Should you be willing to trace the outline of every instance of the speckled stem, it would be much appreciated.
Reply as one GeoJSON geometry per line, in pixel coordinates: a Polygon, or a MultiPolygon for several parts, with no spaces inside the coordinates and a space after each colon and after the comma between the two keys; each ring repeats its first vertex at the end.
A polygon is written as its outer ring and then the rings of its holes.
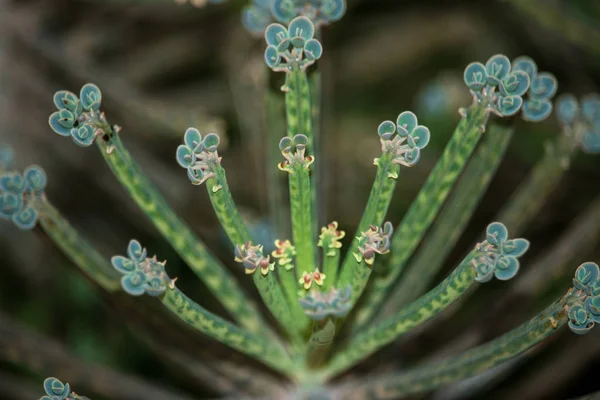
{"type": "MultiPolygon", "coordinates": [[[[238,245],[242,245],[248,242],[252,242],[252,239],[235,204],[228,186],[225,170],[220,165],[213,164],[209,167],[214,176],[206,180],[206,188],[216,214],[233,246],[238,245]]],[[[299,336],[299,321],[294,320],[291,315],[281,287],[273,273],[268,273],[265,277],[258,270],[253,273],[253,279],[264,303],[279,322],[290,335],[299,336]]],[[[300,309],[300,307],[297,303],[295,308],[300,309]]]]}
{"type": "MultiPolygon", "coordinates": [[[[292,137],[298,134],[304,134],[308,139],[308,144],[306,150],[306,154],[315,158],[315,169],[321,161],[317,159],[317,139],[314,135],[313,128],[313,109],[311,105],[311,87],[305,71],[294,65],[293,70],[286,74],[286,90],[285,99],[288,137],[292,137]]],[[[313,240],[316,240],[318,218],[317,189],[316,172],[311,180],[311,190],[310,194],[311,206],[311,223],[310,227],[313,240]]],[[[313,263],[317,260],[313,259],[313,263]]]]}
{"type": "Polygon", "coordinates": [[[299,275],[301,276],[303,272],[311,273],[315,268],[316,243],[313,239],[312,229],[311,196],[311,188],[309,172],[303,165],[291,165],[292,170],[289,174],[289,184],[291,211],[293,241],[297,251],[296,260],[296,267],[299,275]]]}
{"type": "Polygon", "coordinates": [[[106,135],[98,138],[96,142],[102,155],[115,175],[141,209],[146,214],[157,229],[172,246],[194,272],[206,285],[209,290],[224,306],[241,325],[252,332],[271,334],[270,330],[255,305],[243,291],[233,276],[208,250],[185,223],[175,214],[155,187],[145,175],[124,146],[116,132],[106,126],[106,135]]]}
{"type": "Polygon", "coordinates": [[[331,249],[323,249],[322,271],[327,277],[323,284],[323,290],[326,291],[330,289],[335,284],[333,284],[336,280],[340,262],[341,254],[340,249],[335,248],[331,249]]]}
{"type": "Polygon", "coordinates": [[[347,390],[343,391],[342,398],[353,399],[396,399],[409,395],[431,391],[448,384],[478,375],[496,366],[521,354],[539,343],[546,338],[559,330],[568,320],[566,309],[575,301],[576,297],[569,292],[535,317],[508,333],[494,340],[453,357],[423,365],[404,372],[388,374],[382,377],[371,379],[362,385],[348,385],[347,390]]]}
{"type": "Polygon", "coordinates": [[[371,280],[370,289],[364,295],[364,304],[357,315],[353,325],[355,331],[360,331],[381,308],[396,280],[402,272],[408,260],[415,250],[434,220],[476,146],[482,134],[487,121],[486,104],[482,103],[467,110],[467,117],[461,120],[447,145],[441,157],[398,227],[396,228],[391,245],[391,254],[386,268],[378,268],[371,280]]]}
{"type": "Polygon", "coordinates": [[[377,226],[381,226],[387,213],[395,188],[400,169],[399,165],[393,163],[393,158],[391,154],[383,154],[380,158],[376,159],[377,169],[376,177],[371,190],[369,198],[351,246],[346,255],[341,268],[341,272],[338,280],[337,287],[344,287],[348,284],[352,284],[352,296],[353,302],[359,298],[370,276],[372,267],[363,262],[358,262],[354,256],[354,254],[359,252],[358,247],[358,241],[357,237],[360,237],[362,232],[368,231],[371,225],[377,226]]]}
{"type": "Polygon", "coordinates": [[[35,201],[35,207],[39,213],[39,224],[46,233],[71,261],[75,263],[88,277],[97,283],[104,289],[110,292],[121,291],[120,277],[107,258],[103,257],[96,249],[82,238],[79,234],[59,212],[47,199],[40,199],[35,201]]]}
{"type": "Polygon", "coordinates": [[[220,342],[251,357],[288,376],[293,375],[293,366],[290,358],[278,342],[272,340],[267,336],[257,335],[240,328],[221,318],[209,312],[193,301],[176,287],[167,290],[160,300],[176,316],[199,331],[220,342]]]}
{"type": "Polygon", "coordinates": [[[325,373],[327,377],[332,377],[342,372],[408,332],[438,314],[455,301],[473,285],[476,272],[471,260],[482,253],[474,249],[451,274],[435,288],[394,315],[377,324],[371,326],[352,338],[350,342],[333,358],[325,373]]]}
{"type": "Polygon", "coordinates": [[[513,128],[492,124],[486,133],[475,153],[467,165],[464,171],[427,236],[426,240],[412,259],[401,281],[396,284],[392,294],[386,303],[380,316],[386,316],[417,298],[426,291],[440,270],[444,261],[459,239],[492,179],[512,138],[513,128]]]}

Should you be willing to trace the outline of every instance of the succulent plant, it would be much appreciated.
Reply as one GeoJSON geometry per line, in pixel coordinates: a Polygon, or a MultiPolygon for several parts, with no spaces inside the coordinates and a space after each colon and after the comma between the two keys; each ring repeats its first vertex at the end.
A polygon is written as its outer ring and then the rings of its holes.
{"type": "MultiPolygon", "coordinates": [[[[382,152],[372,161],[376,171],[372,188],[356,231],[345,244],[346,234],[334,220],[319,229],[318,172],[323,151],[319,146],[318,113],[313,112],[321,91],[314,69],[324,52],[319,27],[339,20],[347,10],[345,0],[253,0],[242,12],[243,23],[251,33],[265,34],[265,67],[284,74],[285,83],[277,97],[286,110],[275,117],[286,124],[278,133],[280,155],[267,154],[268,164],[289,182],[290,233],[278,232],[273,252],[257,241],[234,200],[218,149],[222,138],[216,133],[204,134],[192,126],[183,133],[183,143],[172,152],[193,185],[203,186],[232,249],[231,258],[251,281],[270,315],[266,317],[237,279],[173,211],[121,141],[119,125],[111,125],[101,108],[103,96],[98,86],[87,82],[77,94],[62,89],[53,98],[57,110],[50,115],[48,124],[57,135],[69,137],[80,147],[96,146],[119,182],[166,240],[223,307],[228,317],[217,315],[186,295],[166,272],[166,262],[150,256],[140,242],[131,239],[125,253],[107,260],[68,223],[45,195],[46,175],[36,164],[20,172],[14,170],[11,150],[0,149],[0,218],[11,220],[21,229],[32,229],[38,225],[90,280],[117,298],[119,292],[145,299],[199,333],[265,365],[285,379],[290,398],[396,398],[428,391],[477,375],[501,363],[520,356],[565,325],[577,334],[584,334],[600,322],[600,271],[593,261],[578,266],[570,289],[539,314],[501,337],[456,355],[402,371],[357,378],[347,385],[333,379],[437,317],[494,278],[504,282],[516,277],[530,244],[525,238],[509,238],[509,234],[519,235],[561,177],[579,148],[588,153],[600,153],[600,97],[588,96],[578,102],[574,96],[564,95],[552,106],[558,83],[552,74],[538,71],[535,61],[524,55],[511,61],[503,54],[492,55],[485,64],[476,61],[466,66],[463,76],[474,103],[459,110],[461,121],[410,207],[397,226],[386,220],[398,181],[415,169],[433,134],[410,110],[375,126],[382,152]],[[481,239],[440,283],[432,284],[490,182],[512,137],[515,117],[520,111],[523,121],[541,122],[555,110],[564,131],[496,218],[481,235],[481,239]],[[502,127],[495,118],[506,119],[502,127]]],[[[45,399],[84,399],[54,377],[44,381],[45,399]]],[[[140,310],[137,319],[151,318],[140,310]]],[[[274,187],[279,184],[275,177],[267,182],[274,187]]]]}

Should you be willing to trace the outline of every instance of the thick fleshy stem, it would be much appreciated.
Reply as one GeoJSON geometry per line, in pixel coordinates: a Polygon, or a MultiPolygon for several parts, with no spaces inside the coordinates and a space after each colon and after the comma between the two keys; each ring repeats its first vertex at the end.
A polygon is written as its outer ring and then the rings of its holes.
{"type": "Polygon", "coordinates": [[[342,246],[340,240],[345,237],[345,232],[338,229],[338,223],[335,221],[322,228],[317,245],[322,248],[322,268],[323,272],[328,278],[324,283],[323,288],[326,292],[336,281],[340,262],[340,250],[342,246]]]}
{"type": "Polygon", "coordinates": [[[289,313],[292,315],[292,320],[296,327],[295,332],[302,334],[308,329],[309,323],[307,316],[304,313],[298,301],[300,287],[298,283],[298,278],[296,274],[296,269],[293,263],[297,253],[295,247],[287,240],[276,240],[275,245],[276,249],[270,254],[277,260],[276,266],[278,278],[287,301],[289,313]]]}
{"type": "Polygon", "coordinates": [[[71,261],[89,277],[104,289],[110,292],[114,292],[120,290],[119,276],[111,266],[107,259],[100,254],[95,248],[82,238],[79,234],[60,213],[47,199],[35,201],[36,207],[40,212],[39,224],[46,233],[71,261]]]}
{"type": "Polygon", "coordinates": [[[392,373],[370,379],[367,383],[360,385],[348,385],[346,389],[342,391],[342,398],[363,398],[360,396],[375,392],[379,394],[378,399],[395,399],[412,394],[424,393],[454,382],[478,375],[492,368],[525,352],[559,330],[568,320],[568,309],[574,304],[578,297],[571,289],[567,294],[559,299],[549,307],[521,326],[492,341],[455,356],[429,363],[404,372],[392,373]]]}
{"type": "MultiPolygon", "coordinates": [[[[188,171],[188,176],[193,184],[200,185],[204,183],[216,214],[233,247],[236,247],[236,257],[242,258],[239,249],[245,249],[248,243],[252,243],[252,239],[246,226],[235,204],[227,183],[225,170],[221,165],[221,158],[218,153],[219,137],[211,132],[203,137],[196,128],[189,128],[184,135],[184,143],[178,147],[176,157],[179,164],[188,171]]],[[[246,270],[253,274],[253,279],[261,297],[269,309],[290,334],[299,335],[298,329],[294,329],[294,321],[286,311],[286,300],[280,284],[273,274],[269,274],[271,264],[268,259],[264,259],[268,268],[261,268],[261,273],[253,273],[256,268],[246,270]]]]}
{"type": "Polygon", "coordinates": [[[290,358],[278,342],[269,339],[269,337],[259,336],[242,329],[209,312],[190,299],[175,286],[167,289],[165,293],[161,298],[162,303],[179,318],[201,332],[228,346],[249,356],[288,376],[293,376],[293,370],[290,358]]]}
{"type": "Polygon", "coordinates": [[[477,245],[448,277],[433,289],[395,314],[353,336],[349,343],[334,357],[326,370],[326,375],[330,377],[338,374],[425,322],[436,316],[459,298],[478,282],[488,282],[494,277],[500,280],[508,280],[515,276],[519,269],[519,259],[527,250],[530,244],[524,239],[508,239],[508,232],[502,224],[496,222],[489,225],[486,231],[486,239],[477,245]]]}
{"type": "Polygon", "coordinates": [[[202,333],[236,350],[248,355],[285,374],[290,374],[292,369],[291,361],[280,342],[269,335],[256,334],[239,327],[208,311],[190,299],[175,286],[176,280],[169,277],[165,269],[166,261],[158,261],[156,256],[149,257],[146,249],[137,240],[130,240],[125,256],[118,255],[111,258],[111,262],[116,271],[122,275],[121,282],[124,291],[133,296],[147,295],[159,298],[166,307],[176,316],[202,333]]]}
{"type": "Polygon", "coordinates": [[[466,112],[466,117],[461,120],[447,145],[441,157],[398,227],[391,245],[391,253],[386,268],[379,268],[373,276],[370,290],[365,293],[363,306],[357,314],[353,324],[355,330],[358,331],[364,327],[379,310],[397,279],[403,271],[406,263],[422,239],[438,213],[483,133],[488,117],[487,105],[485,101],[477,102],[466,112]]]}
{"type": "Polygon", "coordinates": [[[492,124],[472,158],[467,165],[456,186],[453,190],[427,236],[426,240],[411,261],[405,275],[394,290],[393,294],[386,303],[379,317],[384,317],[391,314],[400,307],[412,301],[425,292],[440,269],[445,259],[460,237],[479,202],[489,185],[511,139],[513,132],[513,128],[492,124]]]}
{"type": "MultiPolygon", "coordinates": [[[[373,164],[377,166],[377,172],[368,201],[361,219],[356,236],[357,238],[371,226],[378,226],[382,224],[389,207],[396,185],[401,165],[407,167],[414,166],[419,160],[421,150],[426,147],[430,139],[430,131],[424,126],[418,125],[417,117],[411,111],[405,111],[398,116],[396,122],[385,121],[378,126],[378,133],[380,138],[382,153],[381,157],[375,159],[373,164]]],[[[359,243],[358,239],[353,241],[350,249],[343,262],[339,279],[339,285],[344,286],[364,268],[352,257],[358,250],[359,243]]],[[[361,289],[359,293],[354,292],[355,296],[360,296],[361,289]]]]}
{"type": "Polygon", "coordinates": [[[311,368],[318,368],[323,364],[327,357],[329,351],[334,340],[336,332],[336,325],[334,319],[328,318],[322,321],[315,321],[313,324],[312,332],[307,345],[306,356],[306,363],[311,368]]]}
{"type": "Polygon", "coordinates": [[[273,335],[268,325],[261,316],[256,306],[242,289],[231,274],[208,250],[185,223],[174,213],[162,196],[136,163],[121,141],[117,131],[107,124],[102,126],[104,133],[96,142],[102,155],[117,178],[163,236],[173,247],[188,265],[207,286],[209,290],[224,306],[241,325],[253,332],[261,332],[268,335],[273,335]]]}
{"type": "Polygon", "coordinates": [[[292,138],[284,137],[280,142],[280,149],[286,160],[279,164],[279,169],[288,173],[290,198],[293,241],[297,249],[296,262],[297,274],[310,273],[315,269],[315,258],[316,250],[313,238],[312,202],[310,176],[309,169],[314,160],[312,156],[305,155],[308,138],[303,135],[297,135],[292,138]]]}

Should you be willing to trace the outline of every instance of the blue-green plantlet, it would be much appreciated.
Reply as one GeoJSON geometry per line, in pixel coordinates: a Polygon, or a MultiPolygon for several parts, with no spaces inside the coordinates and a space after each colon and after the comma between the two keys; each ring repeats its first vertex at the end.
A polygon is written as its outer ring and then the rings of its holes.
{"type": "Polygon", "coordinates": [[[277,23],[269,25],[264,33],[268,47],[265,51],[265,60],[268,66],[275,71],[292,71],[296,69],[304,70],[321,57],[323,50],[321,43],[314,38],[315,32],[315,27],[313,22],[307,17],[297,17],[290,21],[288,27],[277,23]]]}
{"type": "Polygon", "coordinates": [[[44,199],[47,180],[46,174],[42,168],[36,165],[32,165],[26,168],[22,173],[16,170],[3,169],[12,165],[12,160],[7,150],[3,156],[3,160],[0,160],[0,219],[10,220],[19,228],[25,230],[33,229],[37,223],[39,215],[36,205],[36,201],[44,199]]]}
{"type": "Polygon", "coordinates": [[[574,332],[578,334],[584,334],[590,331],[596,323],[600,323],[600,271],[598,265],[592,262],[588,262],[581,265],[576,271],[573,281],[574,288],[578,296],[578,301],[569,309],[569,328],[574,332]]]}
{"type": "MultiPolygon", "coordinates": [[[[488,60],[485,65],[478,62],[473,62],[466,67],[464,74],[464,79],[467,85],[471,90],[475,101],[486,104],[486,109],[501,117],[515,115],[521,108],[523,104],[523,100],[522,96],[528,91],[530,83],[530,76],[523,70],[514,68],[511,64],[510,60],[505,55],[495,55],[488,60]]],[[[519,61],[515,60],[518,66],[519,61]]]]}
{"type": "Polygon", "coordinates": [[[567,135],[586,153],[595,154],[600,153],[600,96],[596,94],[589,95],[582,98],[581,103],[577,101],[576,97],[569,94],[561,95],[557,100],[557,117],[559,121],[563,126],[567,135]]]}
{"type": "Polygon", "coordinates": [[[474,261],[477,272],[476,281],[481,282],[489,282],[494,276],[500,280],[508,280],[514,277],[518,272],[520,265],[518,259],[526,252],[529,247],[529,242],[524,239],[508,239],[508,232],[505,226],[501,223],[496,222],[489,225],[486,231],[486,241],[477,245],[476,249],[484,254],[483,256],[474,261]]]}
{"type": "Polygon", "coordinates": [[[74,93],[67,91],[58,91],[54,96],[54,104],[59,110],[51,114],[49,121],[50,127],[58,134],[62,136],[71,137],[75,144],[82,147],[87,147],[91,146],[97,136],[102,132],[97,125],[104,122],[104,115],[98,111],[101,104],[102,96],[100,90],[96,85],[88,83],[81,88],[79,98],[74,93]]]}
{"type": "Polygon", "coordinates": [[[50,377],[45,379],[43,384],[46,395],[42,396],[39,400],[89,400],[87,397],[79,395],[72,391],[68,383],[64,384],[58,379],[53,377],[50,377]]]}
{"type": "MultiPolygon", "coordinates": [[[[324,52],[319,27],[340,20],[347,8],[344,0],[252,0],[242,12],[243,23],[250,32],[264,36],[264,71],[283,73],[281,91],[269,90],[269,79],[257,84],[266,96],[270,147],[267,152],[268,185],[284,178],[288,181],[289,205],[277,197],[274,206],[289,212],[289,222],[266,242],[254,235],[235,203],[219,147],[223,136],[189,127],[183,134],[183,143],[172,149],[174,162],[184,169],[191,184],[205,187],[193,196],[208,196],[229,245],[229,257],[216,258],[208,247],[171,208],[120,139],[120,126],[110,124],[102,109],[103,96],[97,85],[87,83],[77,94],[61,89],[53,98],[57,110],[48,117],[51,130],[85,148],[95,145],[118,181],[159,232],[214,297],[223,316],[204,308],[204,296],[188,296],[167,273],[166,261],[152,255],[135,239],[109,260],[75,230],[45,196],[46,176],[40,167],[33,165],[21,173],[14,169],[12,151],[0,147],[0,216],[27,230],[38,225],[92,282],[119,301],[150,302],[157,312],[150,317],[184,336],[200,334],[259,362],[276,374],[290,398],[305,398],[307,393],[325,398],[396,398],[434,390],[444,385],[476,375],[526,352],[565,325],[578,334],[586,333],[600,321],[600,271],[594,262],[583,263],[576,271],[572,287],[538,315],[499,338],[442,360],[384,374],[376,373],[338,384],[335,378],[469,298],[474,289],[486,290],[486,281],[516,279],[530,241],[519,237],[547,197],[538,193],[548,194],[577,148],[589,153],[600,153],[600,98],[588,95],[579,102],[572,96],[562,97],[552,106],[558,83],[552,74],[539,71],[533,59],[523,56],[511,60],[503,54],[492,55],[485,64],[474,61],[465,68],[463,78],[474,100],[470,106],[459,110],[460,120],[441,156],[397,227],[385,220],[395,217],[390,208],[397,184],[410,177],[434,133],[410,110],[372,127],[371,140],[380,142],[381,153],[369,155],[376,170],[364,211],[346,247],[342,245],[346,233],[336,221],[319,220],[324,207],[318,199],[319,161],[323,158],[318,139],[320,96],[319,60],[324,52]],[[557,135],[554,151],[542,159],[499,216],[480,233],[480,241],[436,284],[444,260],[456,243],[490,183],[516,128],[513,123],[517,116],[530,123],[545,120],[554,111],[566,135],[557,135]],[[242,284],[224,263],[238,270],[242,284]],[[497,116],[507,121],[501,126],[495,122],[497,116]],[[255,299],[263,300],[264,308],[255,305],[255,299]]],[[[242,399],[250,386],[260,398],[283,398],[264,385],[253,382],[253,370],[238,384],[229,385],[226,395],[242,399]]],[[[82,399],[54,377],[45,381],[46,399],[82,399]]],[[[201,367],[218,372],[219,379],[228,379],[230,374],[211,362],[201,367]]],[[[157,343],[161,356],[174,354],[178,343],[164,349],[157,343]]],[[[184,362],[183,369],[200,370],[184,362]]],[[[140,311],[139,319],[150,318],[140,311]]]]}
{"type": "Polygon", "coordinates": [[[314,23],[317,28],[323,25],[328,25],[341,19],[346,10],[346,0],[252,0],[250,4],[245,7],[242,12],[242,22],[246,29],[250,32],[257,35],[262,35],[270,24],[275,21],[286,24],[296,17],[301,16],[308,17],[314,23]]]}

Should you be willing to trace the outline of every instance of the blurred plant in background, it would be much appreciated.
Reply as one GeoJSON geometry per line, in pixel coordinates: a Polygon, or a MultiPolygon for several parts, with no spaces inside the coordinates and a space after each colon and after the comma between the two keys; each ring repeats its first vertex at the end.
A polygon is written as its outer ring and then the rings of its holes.
{"type": "MultiPolygon", "coordinates": [[[[562,333],[564,324],[577,334],[588,333],[599,320],[600,277],[594,249],[600,236],[600,205],[597,195],[597,159],[579,155],[600,153],[600,101],[597,95],[552,97],[565,86],[588,94],[593,83],[572,72],[584,66],[546,60],[542,64],[560,77],[539,70],[532,57],[509,58],[500,54],[467,65],[462,76],[473,100],[470,107],[453,58],[469,60],[461,43],[483,34],[475,16],[484,11],[458,2],[460,12],[431,5],[347,3],[340,0],[307,1],[285,0],[238,2],[215,1],[189,2],[196,7],[223,2],[198,12],[215,44],[208,48],[187,8],[159,1],[104,5],[66,0],[60,4],[37,1],[3,5],[4,52],[14,56],[3,59],[3,118],[8,146],[0,151],[0,217],[14,223],[3,223],[2,257],[6,257],[7,278],[1,287],[0,390],[9,398],[38,398],[41,376],[58,376],[94,399],[268,398],[398,398],[435,392],[443,398],[523,398],[572,397],[600,389],[585,369],[593,366],[600,349],[595,332],[580,338],[562,333]],[[91,154],[75,153],[51,138],[40,114],[47,113],[51,130],[84,148],[95,145],[129,196],[124,197],[91,154]],[[377,171],[368,199],[368,159],[378,152],[372,133],[379,117],[411,105],[406,93],[417,93],[419,77],[426,83],[416,99],[419,117],[407,110],[377,127],[382,154],[373,160],[377,171]],[[187,190],[172,167],[174,154],[193,184],[206,186],[208,200],[187,190]],[[54,113],[46,107],[56,80],[85,83],[78,94],[62,90],[54,93],[54,113]],[[403,24],[380,24],[374,31],[362,22],[406,12],[403,24]],[[18,95],[18,84],[40,99],[38,108],[18,95]],[[512,282],[474,290],[494,277],[512,282]],[[239,26],[267,41],[253,44],[239,26]],[[10,112],[26,101],[28,117],[10,112]],[[20,172],[13,159],[36,162],[20,172]],[[213,89],[223,74],[229,91],[213,89]],[[395,78],[386,73],[392,65],[402,65],[395,78]],[[536,149],[544,136],[549,139],[541,156],[536,149]],[[443,48],[445,59],[423,51],[443,48]],[[111,256],[128,241],[126,256],[111,256]],[[52,243],[70,260],[56,259],[52,243]],[[419,37],[396,51],[404,37],[419,37]],[[160,256],[152,257],[134,235],[160,256]],[[545,122],[554,110],[559,123],[545,122]],[[152,32],[152,24],[173,28],[152,32]],[[450,133],[459,107],[459,125],[450,133]],[[132,32],[148,32],[141,42],[132,32]],[[89,16],[81,29],[78,14],[89,16]],[[117,23],[106,31],[106,17],[117,23]],[[529,172],[522,172],[524,163],[534,163],[529,172]],[[202,86],[189,84],[204,75],[202,86]],[[432,70],[409,66],[411,60],[432,70]],[[185,129],[183,146],[175,142],[185,129]],[[137,298],[145,293],[159,300],[137,298]],[[255,291],[264,304],[254,303],[255,291]]],[[[491,41],[473,52],[488,57],[497,47],[536,56],[572,51],[566,43],[551,50],[542,43],[511,45],[497,29],[491,41]]],[[[45,379],[45,398],[82,398],[55,377],[45,379]]],[[[507,16],[524,7],[495,4],[490,7],[507,16]]],[[[560,10],[567,16],[586,7],[579,4],[560,10]]],[[[580,27],[594,33],[593,24],[575,18],[580,27]]]]}

